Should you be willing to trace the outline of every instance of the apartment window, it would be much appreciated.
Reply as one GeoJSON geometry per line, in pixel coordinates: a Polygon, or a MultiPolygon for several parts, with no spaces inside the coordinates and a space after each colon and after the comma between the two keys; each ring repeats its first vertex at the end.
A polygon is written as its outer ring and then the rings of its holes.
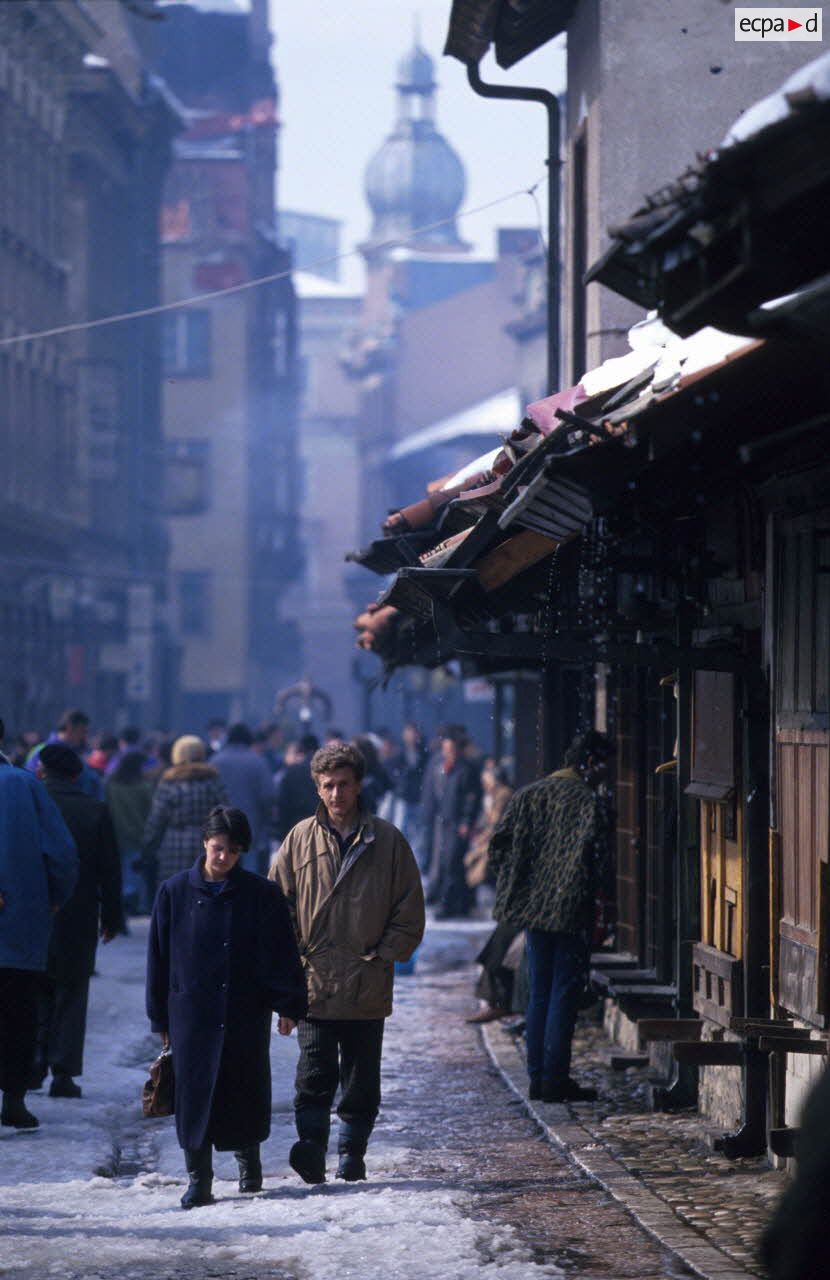
{"type": "Polygon", "coordinates": [[[205,440],[177,440],[166,442],[164,452],[164,511],[167,516],[199,515],[205,512],[209,506],[211,489],[210,480],[210,442],[205,440]]]}
{"type": "Polygon", "coordinates": [[[162,318],[162,361],[165,375],[184,377],[209,377],[211,372],[211,341],[210,312],[206,309],[188,308],[164,314],[162,318]]]}
{"type": "Polygon", "coordinates": [[[210,631],[211,591],[211,573],[200,571],[179,572],[178,579],[178,595],[180,631],[183,636],[198,637],[207,637],[210,631]]]}

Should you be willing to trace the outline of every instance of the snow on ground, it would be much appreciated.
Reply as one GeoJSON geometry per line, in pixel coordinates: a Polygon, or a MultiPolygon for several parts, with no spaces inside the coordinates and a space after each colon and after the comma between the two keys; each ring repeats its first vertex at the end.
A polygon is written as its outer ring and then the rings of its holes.
{"type": "Polygon", "coordinates": [[[178,1205],[186,1180],[172,1119],[144,1120],[140,1110],[140,1090],[158,1041],[149,1033],[143,1011],[143,961],[147,922],[137,922],[131,935],[99,949],[98,972],[92,983],[82,1100],[50,1099],[45,1091],[26,1096],[41,1125],[34,1133],[0,1128],[0,1276],[50,1278],[141,1275],[158,1280],[173,1274],[247,1275],[282,1274],[302,1280],[419,1280],[517,1280],[561,1274],[553,1267],[536,1266],[513,1229],[468,1217],[470,1193],[407,1174],[408,1153],[394,1118],[406,1116],[407,1062],[404,1044],[395,1045],[394,1021],[387,1035],[389,1122],[380,1121],[367,1158],[370,1182],[355,1186],[332,1181],[320,1187],[305,1187],[287,1165],[287,1154],[294,1137],[291,1108],[296,1039],[273,1038],[274,1122],[271,1137],[263,1149],[264,1190],[258,1197],[239,1196],[234,1160],[230,1153],[215,1154],[215,1205],[184,1213],[178,1205]]]}

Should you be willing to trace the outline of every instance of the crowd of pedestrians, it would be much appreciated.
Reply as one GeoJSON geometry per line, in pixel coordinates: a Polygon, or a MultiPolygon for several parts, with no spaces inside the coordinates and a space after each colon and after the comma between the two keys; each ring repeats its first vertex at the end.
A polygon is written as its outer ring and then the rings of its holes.
{"type": "MultiPolygon", "coordinates": [[[[210,1145],[234,1146],[248,1190],[256,1181],[265,1110],[262,1022],[275,1010],[288,1031],[312,1008],[302,1025],[297,1147],[291,1161],[307,1181],[321,1181],[320,1137],[338,1083],[346,1096],[341,1108],[341,1152],[347,1177],[363,1176],[363,1156],[378,1105],[383,1020],[391,1008],[392,965],[409,959],[424,932],[420,868],[430,862],[421,814],[429,752],[415,726],[407,726],[398,745],[388,734],[358,736],[351,741],[332,727],[323,745],[309,732],[287,740],[277,726],[211,723],[201,735],[143,735],[137,727],[93,735],[89,716],[78,708],[67,711],[49,734],[21,733],[0,756],[0,1076],[3,1125],[34,1129],[39,1121],[26,1104],[26,1094],[47,1086],[52,1097],[81,1098],[88,993],[98,946],[130,930],[130,918],[153,913],[147,1004],[154,1027],[178,1040],[177,1125],[191,1175],[190,1200],[199,1204],[209,1193],[210,1145]],[[240,1062],[230,1060],[221,1044],[208,1046],[191,999],[188,1017],[175,1021],[176,995],[206,963],[210,939],[176,933],[176,908],[195,888],[198,905],[233,903],[233,912],[196,914],[209,928],[240,918],[248,952],[235,940],[230,962],[237,986],[245,971],[269,991],[270,1005],[243,1013],[234,1037],[253,1073],[239,1095],[240,1062]],[[333,916],[337,955],[356,954],[352,972],[320,978],[311,933],[322,893],[333,916]],[[332,882],[309,893],[291,859],[321,843],[331,856],[332,882]],[[271,939],[272,957],[255,938],[278,919],[288,902],[292,928],[271,939]],[[345,869],[352,885],[339,925],[334,907],[345,869]],[[296,947],[303,946],[310,990],[308,997],[296,947]],[[201,1068],[188,1088],[190,1052],[201,1068]],[[406,835],[420,848],[417,864],[406,835]],[[219,1097],[215,1116],[206,1104],[219,1097]]],[[[436,877],[445,873],[440,846],[436,846],[436,877]]]]}
{"type": "Polygon", "coordinates": [[[109,943],[137,916],[152,913],[148,1007],[154,1028],[172,1041],[179,1071],[177,1126],[191,1180],[188,1205],[209,1202],[212,1146],[237,1151],[243,1190],[259,1182],[258,1148],[267,1127],[267,1034],[274,1011],[285,1034],[299,1024],[300,1057],[295,1102],[298,1138],[290,1162],[307,1182],[323,1181],[332,1103],[340,1086],[339,1177],[365,1177],[363,1158],[379,1104],[382,1026],[390,1010],[393,963],[410,961],[423,933],[425,902],[439,921],[494,914],[495,927],[480,954],[479,1007],[471,1023],[516,1014],[525,1022],[530,1095],[550,1100],[589,1097],[569,1076],[571,1036],[587,973],[592,914],[610,844],[600,791],[610,743],[595,732],[575,741],[561,770],[513,793],[505,765],[481,753],[462,725],[444,724],[428,742],[412,722],[397,736],[383,730],[351,738],[331,727],[323,744],[309,732],[287,741],[278,726],[210,723],[203,735],[145,736],[135,727],[91,738],[89,716],[73,708],[47,737],[21,735],[0,765],[3,786],[0,862],[0,1032],[4,1125],[35,1127],[24,1094],[48,1084],[52,1097],[80,1098],[88,991],[98,942],[109,943]],[[17,923],[35,893],[37,928],[32,935],[17,923]],[[196,993],[216,990],[223,1011],[200,1008],[196,993]],[[204,985],[205,965],[225,980],[204,985]],[[36,861],[17,856],[29,844],[37,853],[36,861]],[[235,1026],[232,1051],[224,1027],[235,1026]]]}
{"type": "MultiPolygon", "coordinates": [[[[212,1150],[233,1150],[238,1162],[240,1194],[262,1190],[260,1147],[271,1127],[270,1033],[274,1013],[280,1035],[299,1033],[294,1108],[297,1137],[287,1158],[306,1184],[325,1183],[333,1107],[339,1122],[336,1176],[351,1183],[366,1179],[365,1155],[381,1102],[381,1053],[396,967],[410,962],[423,936],[428,902],[437,921],[492,914],[495,926],[479,954],[478,1008],[469,1023],[511,1017],[511,1029],[525,1036],[529,1098],[550,1102],[591,1101],[597,1094],[570,1077],[571,1041],[609,884],[613,819],[604,778],[614,747],[605,735],[591,730],[574,738],[561,768],[514,792],[504,763],[482,756],[461,725],[444,725],[428,743],[413,723],[397,737],[384,731],[351,739],[331,728],[323,745],[310,733],[286,742],[277,726],[211,723],[203,736],[145,737],[133,727],[91,740],[88,715],[70,709],[48,736],[21,734],[6,753],[0,725],[0,1124],[23,1130],[38,1127],[25,1096],[48,1083],[51,1097],[79,1099],[89,990],[98,946],[129,930],[129,917],[150,913],[146,1012],[173,1059],[175,1125],[188,1177],[182,1208],[212,1205],[212,1150]]],[[[811,1266],[822,1221],[830,1092],[826,1075],[807,1107],[800,1171],[764,1237],[765,1261],[780,1278],[825,1274],[811,1266]]]]}

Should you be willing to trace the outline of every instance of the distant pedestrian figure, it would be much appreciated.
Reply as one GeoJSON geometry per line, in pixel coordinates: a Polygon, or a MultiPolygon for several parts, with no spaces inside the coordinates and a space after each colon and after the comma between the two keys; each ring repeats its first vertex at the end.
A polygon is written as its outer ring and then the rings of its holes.
{"type": "Polygon", "coordinates": [[[377,747],[371,736],[366,733],[354,737],[351,742],[359,751],[365,762],[365,771],[362,782],[361,795],[361,804],[366,811],[379,814],[386,797],[390,796],[392,780],[384,765],[377,747]]]}
{"type": "Polygon", "coordinates": [[[403,725],[401,749],[393,761],[392,770],[394,797],[390,818],[412,846],[423,872],[422,853],[423,841],[421,837],[419,816],[424,777],[428,760],[428,752],[419,729],[414,722],[408,721],[403,725]]]}
{"type": "Polygon", "coordinates": [[[82,1074],[89,986],[94,969],[98,938],[108,944],[122,928],[121,871],[112,821],[106,805],[81,791],[81,759],[66,745],[57,743],[45,746],[40,753],[38,771],[44,785],[63,816],[77,847],[79,871],[73,894],[55,914],[49,946],[47,971],[39,981],[38,1041],[32,1088],[40,1084],[51,1069],[50,1097],[80,1098],[81,1089],[74,1078],[82,1074]]]}
{"type": "MultiPolygon", "coordinates": [[[[522,931],[512,925],[499,922],[475,959],[483,968],[476,986],[476,994],[483,1002],[483,1007],[466,1020],[472,1024],[485,1023],[504,1017],[513,1010],[514,973],[506,962],[517,935],[522,931]]],[[[494,878],[489,866],[489,846],[491,838],[513,793],[507,782],[506,771],[488,756],[482,769],[483,806],[474,830],[470,847],[464,859],[467,882],[474,893],[481,884],[492,883],[494,878]]]]}
{"type": "MultiPolygon", "coordinates": [[[[46,742],[51,743],[59,742],[69,747],[79,755],[82,760],[81,789],[87,794],[98,800],[102,800],[104,796],[103,785],[101,775],[83,759],[87,749],[90,725],[90,718],[84,711],[76,708],[65,711],[60,719],[56,730],[52,732],[46,742]]],[[[26,761],[26,768],[36,774],[39,755],[45,743],[40,743],[33,748],[26,761]]]]}
{"type": "Polygon", "coordinates": [[[203,829],[203,851],[191,867],[161,884],[153,910],[148,948],[147,1011],[152,1027],[173,1050],[176,1129],[190,1179],[181,1203],[185,1209],[212,1203],[212,1149],[233,1150],[239,1164],[239,1192],[256,1193],[262,1186],[260,1144],[269,1136],[271,1120],[271,1080],[269,1054],[272,1012],[278,1012],[280,1034],[288,1035],[307,1009],[305,982],[285,898],[278,886],[238,865],[252,838],[248,820],[238,808],[218,807],[209,816],[203,829]]]}
{"type": "MultiPolygon", "coordinates": [[[[68,899],[76,883],[78,863],[74,841],[55,803],[39,780],[31,772],[11,766],[4,755],[0,760],[0,1089],[2,1093],[1,1124],[21,1129],[38,1127],[38,1119],[25,1107],[25,1095],[33,1065],[37,1027],[37,979],[46,968],[52,913],[68,899]]],[[[4,734],[0,721],[0,742],[4,734]]]]}
{"type": "Polygon", "coordinates": [[[319,745],[318,740],[312,733],[302,736],[294,746],[290,759],[279,778],[277,785],[277,837],[282,840],[298,822],[313,815],[319,803],[319,797],[311,775],[310,762],[319,745]]]}
{"type": "Polygon", "coordinates": [[[466,740],[456,732],[446,732],[441,737],[439,753],[433,759],[426,774],[422,810],[425,838],[430,854],[427,901],[436,904],[436,919],[465,917],[469,914],[474,896],[467,882],[464,861],[474,825],[480,809],[482,795],[479,769],[464,754],[466,740]]]}
{"type": "Polygon", "coordinates": [[[227,802],[227,792],[217,770],[205,761],[206,746],[198,737],[186,735],[174,741],[171,755],[172,763],[163,773],[154,794],[150,813],[144,830],[141,857],[150,872],[153,883],[164,880],[176,872],[191,867],[202,848],[202,829],[207,816],[216,807],[227,802]]]}
{"type": "Polygon", "coordinates": [[[152,806],[153,786],[145,774],[146,758],[141,750],[129,750],[122,755],[117,767],[106,781],[106,801],[112,817],[122,870],[122,892],[125,915],[149,914],[152,903],[148,893],[146,878],[135,865],[140,859],[144,830],[152,806]]]}
{"type": "Polygon", "coordinates": [[[361,808],[360,798],[364,761],[356,746],[335,744],[319,749],[310,763],[321,801],[315,815],[297,824],[284,840],[268,875],[283,887],[292,916],[306,972],[310,1007],[298,1030],[300,1048],[294,1106],[298,1138],[288,1159],[305,1183],[324,1183],[332,1106],[339,1085],[339,1177],[351,1182],[366,1179],[364,1156],[380,1104],[380,1071],[384,1020],[392,1011],[394,962],[409,960],[424,932],[424,907],[420,876],[411,849],[397,828],[361,808]]]}
{"type": "Polygon", "coordinates": [[[496,877],[495,920],[518,929],[525,928],[530,990],[527,1014],[527,1062],[530,1096],[547,1102],[593,1100],[597,1092],[570,1079],[571,1044],[580,1000],[586,980],[597,890],[603,885],[610,854],[607,812],[597,793],[613,749],[607,736],[593,731],[577,736],[566,753],[564,768],[519,790],[511,799],[491,839],[488,864],[496,877]]]}
{"type": "Polygon", "coordinates": [[[211,757],[211,765],[217,769],[226,789],[230,804],[246,813],[252,829],[252,842],[250,850],[243,858],[243,864],[247,869],[266,874],[268,867],[271,831],[273,826],[276,794],[272,773],[264,759],[253,750],[254,735],[246,724],[238,723],[230,726],[225,744],[211,757]]]}

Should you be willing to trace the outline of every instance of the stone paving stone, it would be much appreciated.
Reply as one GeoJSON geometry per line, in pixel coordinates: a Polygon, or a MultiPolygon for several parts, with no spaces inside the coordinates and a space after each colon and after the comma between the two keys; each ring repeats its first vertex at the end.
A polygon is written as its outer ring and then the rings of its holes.
{"type": "MultiPolygon", "coordinates": [[[[514,1093],[505,1090],[505,1077],[482,1051],[479,1031],[464,1022],[472,974],[460,972],[422,972],[415,984],[400,984],[397,1012],[386,1048],[386,1069],[399,1070],[402,1087],[397,1100],[387,1087],[382,1122],[393,1127],[406,1124],[407,1172],[412,1179],[437,1178],[442,1188],[466,1197],[466,1214],[474,1221],[502,1223],[515,1231],[537,1265],[551,1264],[573,1280],[691,1280],[695,1272],[641,1225],[603,1181],[586,1173],[577,1153],[564,1143],[551,1142],[540,1131],[545,1121],[556,1124],[576,1142],[589,1145],[621,1175],[628,1176],[602,1143],[590,1136],[570,1108],[546,1107],[544,1118],[528,1115],[519,1099],[525,1089],[522,1062],[510,1048],[515,1072],[506,1078],[514,1093]]],[[[528,1280],[536,1268],[528,1266],[528,1280]]]]}
{"type": "MultiPolygon", "coordinates": [[[[597,1088],[601,1098],[595,1105],[531,1107],[532,1112],[549,1130],[551,1139],[565,1146],[579,1165],[601,1181],[616,1199],[620,1199],[654,1236],[676,1252],[701,1275],[721,1280],[764,1276],[756,1255],[761,1232],[786,1184],[786,1177],[762,1158],[730,1161],[712,1150],[706,1139],[712,1125],[692,1111],[668,1114],[647,1111],[646,1067],[616,1072],[607,1063],[608,1042],[599,1023],[582,1018],[574,1042],[573,1076],[597,1088]]],[[[496,1024],[485,1028],[485,1040],[497,1063],[521,1097],[526,1095],[526,1078],[521,1045],[496,1024]]]]}

